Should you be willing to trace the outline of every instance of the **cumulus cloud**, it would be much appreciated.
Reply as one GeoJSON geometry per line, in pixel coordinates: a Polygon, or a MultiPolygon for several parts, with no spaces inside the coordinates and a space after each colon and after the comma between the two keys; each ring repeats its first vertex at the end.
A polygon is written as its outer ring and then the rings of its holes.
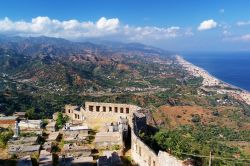
{"type": "Polygon", "coordinates": [[[217,27],[217,22],[216,22],[212,19],[208,19],[210,20],[206,20],[202,22],[201,22],[197,29],[200,31],[212,29],[217,27]]]}
{"type": "Polygon", "coordinates": [[[119,25],[119,19],[117,18],[107,19],[104,17],[103,17],[99,19],[96,24],[97,28],[100,29],[112,30],[116,29],[119,25]]]}
{"type": "Polygon", "coordinates": [[[81,37],[85,37],[105,35],[111,34],[115,32],[119,25],[119,19],[115,18],[111,19],[107,19],[104,17],[100,18],[97,22],[79,22],[78,20],[74,20],[60,21],[55,19],[51,19],[48,17],[44,17],[38,16],[40,17],[33,18],[30,22],[22,21],[13,21],[8,18],[7,17],[2,20],[0,20],[0,32],[3,33],[10,33],[23,36],[23,35],[32,36],[41,35],[45,35],[55,37],[76,38],[81,37]]]}
{"type": "Polygon", "coordinates": [[[121,24],[119,18],[113,18],[109,19],[102,17],[95,22],[91,21],[87,21],[81,22],[75,19],[62,21],[56,19],[52,19],[48,17],[43,17],[39,16],[39,17],[34,18],[30,21],[13,21],[7,17],[1,20],[0,21],[0,33],[4,34],[8,34],[24,36],[39,36],[43,35],[53,37],[60,37],[68,39],[73,39],[96,38],[103,38],[107,37],[112,38],[121,38],[125,40],[139,41],[150,40],[159,40],[164,39],[175,38],[181,36],[188,36],[192,35],[192,31],[190,29],[186,30],[178,26],[164,27],[145,26],[141,27],[136,26],[124,25],[121,24]]]}
{"type": "Polygon", "coordinates": [[[238,24],[236,25],[241,26],[250,25],[250,21],[240,21],[236,23],[238,24]]]}

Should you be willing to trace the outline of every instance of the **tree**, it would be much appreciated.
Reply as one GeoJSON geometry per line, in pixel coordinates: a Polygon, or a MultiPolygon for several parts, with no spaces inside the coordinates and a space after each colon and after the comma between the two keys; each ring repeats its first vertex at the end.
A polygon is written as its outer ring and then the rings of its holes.
{"type": "Polygon", "coordinates": [[[182,157],[182,153],[185,153],[189,151],[190,147],[191,140],[187,138],[182,136],[178,131],[166,131],[164,132],[160,131],[155,134],[154,138],[156,142],[161,148],[163,150],[169,151],[170,150],[172,154],[176,155],[176,156],[181,158],[182,157]]]}
{"type": "Polygon", "coordinates": [[[59,112],[57,117],[56,124],[58,128],[62,128],[63,126],[63,114],[60,112],[59,112]]]}
{"type": "Polygon", "coordinates": [[[34,119],[35,117],[35,109],[33,107],[27,110],[26,111],[25,116],[29,119],[34,119]]]}
{"type": "Polygon", "coordinates": [[[61,112],[59,112],[57,117],[56,124],[58,128],[62,128],[65,123],[69,120],[69,117],[67,116],[63,116],[63,113],[61,112]]]}

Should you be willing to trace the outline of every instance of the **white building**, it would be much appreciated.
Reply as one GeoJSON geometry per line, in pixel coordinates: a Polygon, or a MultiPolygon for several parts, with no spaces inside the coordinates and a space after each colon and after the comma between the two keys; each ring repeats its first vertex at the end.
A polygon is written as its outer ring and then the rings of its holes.
{"type": "Polygon", "coordinates": [[[42,120],[22,120],[19,122],[19,126],[21,130],[30,129],[41,129],[43,124],[42,120]]]}

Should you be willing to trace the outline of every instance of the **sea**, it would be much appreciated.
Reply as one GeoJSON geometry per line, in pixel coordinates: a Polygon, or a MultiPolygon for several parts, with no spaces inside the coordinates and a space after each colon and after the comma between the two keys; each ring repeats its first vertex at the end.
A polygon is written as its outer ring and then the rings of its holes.
{"type": "Polygon", "coordinates": [[[242,89],[246,90],[250,92],[250,52],[190,52],[186,53],[184,52],[180,54],[184,59],[195,65],[204,69],[217,78],[232,85],[236,86],[242,89]]]}

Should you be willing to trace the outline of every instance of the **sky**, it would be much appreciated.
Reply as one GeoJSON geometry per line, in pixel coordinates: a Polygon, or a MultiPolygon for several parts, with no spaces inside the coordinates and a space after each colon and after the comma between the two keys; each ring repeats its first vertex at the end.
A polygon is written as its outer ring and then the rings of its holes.
{"type": "Polygon", "coordinates": [[[45,36],[65,38],[72,41],[101,40],[109,40],[125,42],[137,42],[154,46],[173,51],[250,51],[250,0],[240,0],[236,1],[230,0],[0,0],[0,34],[4,35],[23,36],[45,36]]]}

